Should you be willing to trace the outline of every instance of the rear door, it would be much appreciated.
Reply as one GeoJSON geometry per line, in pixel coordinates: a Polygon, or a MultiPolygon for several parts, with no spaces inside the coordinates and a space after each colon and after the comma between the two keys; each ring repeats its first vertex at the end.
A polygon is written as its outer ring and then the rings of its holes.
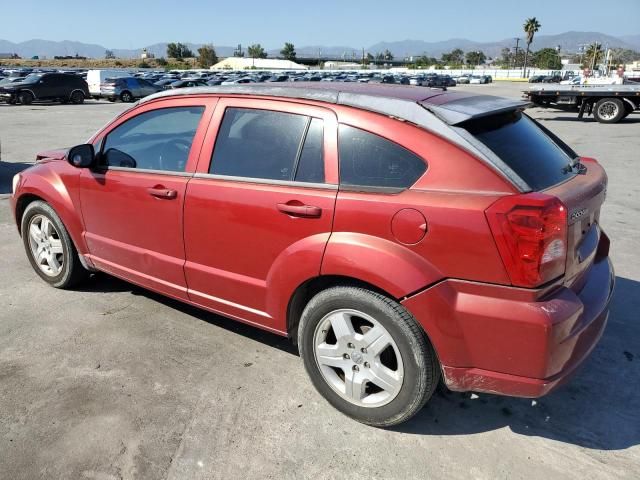
{"type": "Polygon", "coordinates": [[[99,157],[100,168],[83,170],[80,179],[80,197],[85,230],[84,234],[91,258],[100,269],[173,297],[187,299],[186,284],[184,276],[183,211],[186,186],[194,171],[215,101],[211,99],[169,99],[161,103],[151,103],[130,112],[115,123],[94,144],[101,145],[99,157]]]}
{"type": "Polygon", "coordinates": [[[195,176],[189,183],[185,205],[185,271],[191,300],[213,310],[247,321],[278,329],[277,323],[282,312],[282,298],[287,298],[299,283],[319,274],[323,252],[331,232],[337,189],[336,118],[332,111],[317,107],[279,101],[222,98],[218,103],[195,176]]]}

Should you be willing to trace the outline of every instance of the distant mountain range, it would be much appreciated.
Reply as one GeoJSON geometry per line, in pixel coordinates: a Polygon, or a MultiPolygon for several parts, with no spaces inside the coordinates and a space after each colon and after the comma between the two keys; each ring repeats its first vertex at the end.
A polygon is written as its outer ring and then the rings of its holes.
{"type": "MultiPolygon", "coordinates": [[[[515,39],[511,38],[492,42],[480,42],[457,38],[438,42],[427,42],[420,40],[411,40],[380,42],[365,48],[365,52],[373,54],[387,49],[397,58],[427,54],[426,55],[439,58],[443,53],[459,48],[465,51],[480,50],[490,57],[497,57],[504,47],[515,47],[515,39]]],[[[16,43],[0,39],[0,53],[15,53],[24,58],[35,56],[51,58],[58,56],[78,55],[93,58],[103,58],[108,47],[74,41],[51,41],[35,39],[24,42],[16,43]]],[[[581,45],[599,42],[606,47],[616,47],[640,50],[640,35],[629,35],[617,37],[597,32],[583,32],[571,31],[556,35],[536,35],[532,47],[533,51],[542,48],[556,48],[559,44],[564,52],[577,52],[581,45]]],[[[296,48],[298,55],[317,57],[319,53],[324,57],[328,56],[350,58],[359,58],[362,54],[362,47],[337,46],[300,46],[296,48]]],[[[142,49],[110,49],[118,58],[139,58],[142,49]]],[[[147,51],[158,57],[166,56],[166,42],[146,46],[147,51]]],[[[235,47],[214,45],[218,55],[223,57],[232,55],[235,47]]],[[[195,53],[201,44],[186,43],[195,53]]],[[[267,50],[270,56],[279,56],[279,49],[267,50]]],[[[520,46],[524,46],[524,40],[520,39],[520,46]]]]}

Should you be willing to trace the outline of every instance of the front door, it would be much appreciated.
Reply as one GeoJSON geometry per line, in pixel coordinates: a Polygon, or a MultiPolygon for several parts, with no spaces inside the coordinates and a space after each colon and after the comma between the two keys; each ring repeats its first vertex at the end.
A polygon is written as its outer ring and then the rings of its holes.
{"type": "Polygon", "coordinates": [[[185,207],[185,272],[191,300],[212,310],[275,330],[282,331],[283,298],[290,294],[303,280],[319,275],[323,251],[331,231],[337,189],[336,118],[333,112],[322,108],[269,100],[227,99],[218,102],[194,178],[189,182],[185,207]]]}
{"type": "Polygon", "coordinates": [[[186,285],[183,271],[184,255],[182,217],[186,186],[193,173],[206,128],[206,101],[180,99],[167,101],[166,109],[155,105],[146,105],[132,112],[102,138],[98,169],[84,171],[81,176],[81,205],[85,229],[85,237],[92,261],[101,269],[131,281],[174,297],[186,299],[186,285]]]}

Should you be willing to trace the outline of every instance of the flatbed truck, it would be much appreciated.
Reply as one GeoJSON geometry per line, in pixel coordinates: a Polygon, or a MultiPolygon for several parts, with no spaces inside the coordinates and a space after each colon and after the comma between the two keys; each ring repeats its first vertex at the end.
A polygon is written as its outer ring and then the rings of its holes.
{"type": "Polygon", "coordinates": [[[583,119],[585,115],[592,115],[599,123],[617,123],[635,111],[640,109],[640,84],[634,85],[615,84],[609,85],[573,85],[545,84],[538,86],[533,86],[523,92],[523,96],[537,106],[555,108],[570,111],[578,111],[578,119],[583,119]]]}

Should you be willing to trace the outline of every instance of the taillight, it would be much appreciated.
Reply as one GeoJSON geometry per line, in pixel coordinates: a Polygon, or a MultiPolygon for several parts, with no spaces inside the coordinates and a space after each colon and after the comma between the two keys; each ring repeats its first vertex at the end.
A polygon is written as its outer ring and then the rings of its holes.
{"type": "Polygon", "coordinates": [[[564,274],[567,250],[567,209],[560,200],[555,197],[539,193],[530,193],[519,195],[512,195],[501,198],[489,207],[485,213],[501,257],[513,285],[523,287],[536,287],[564,274]]]}

